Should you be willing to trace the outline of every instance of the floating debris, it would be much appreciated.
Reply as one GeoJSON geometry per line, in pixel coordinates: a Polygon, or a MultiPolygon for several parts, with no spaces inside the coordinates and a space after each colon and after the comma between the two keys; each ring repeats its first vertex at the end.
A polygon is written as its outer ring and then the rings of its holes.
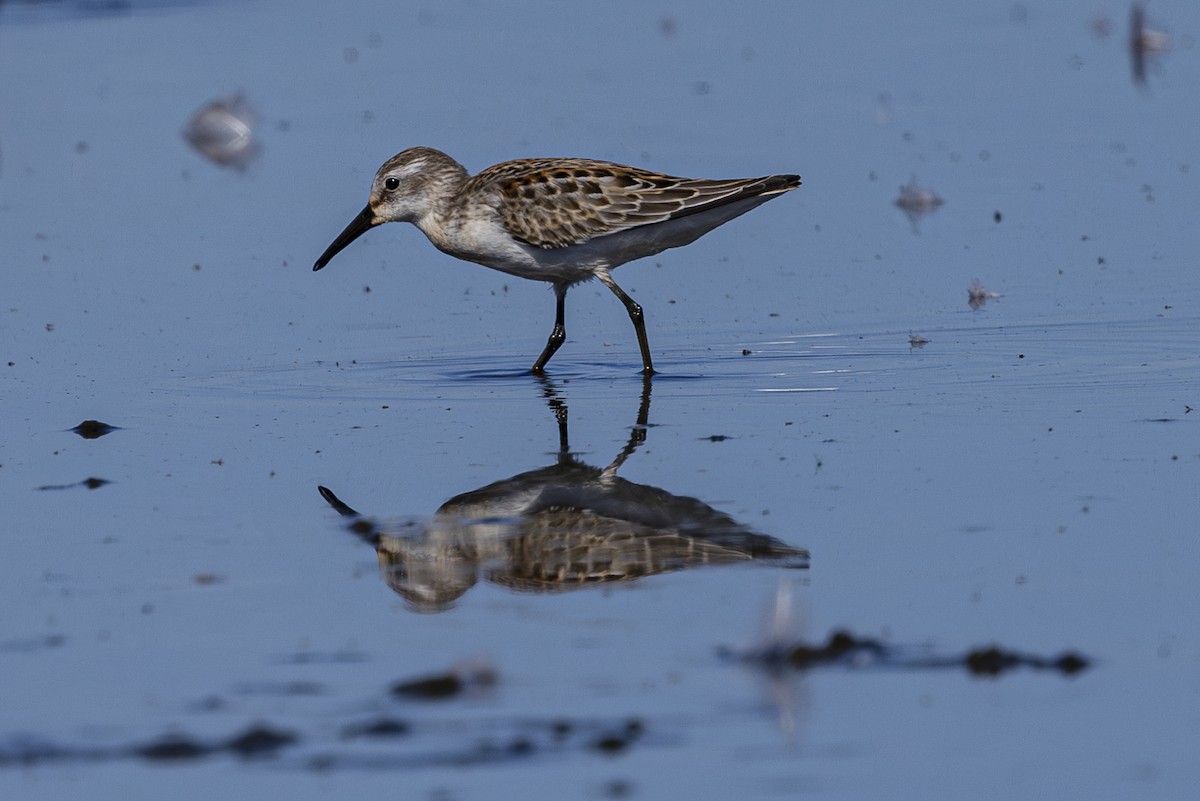
{"type": "Polygon", "coordinates": [[[82,422],[70,430],[83,438],[88,439],[94,439],[99,438],[119,429],[116,427],[94,419],[89,419],[82,422]]]}
{"type": "Polygon", "coordinates": [[[1147,24],[1144,7],[1139,3],[1133,3],[1131,7],[1130,20],[1129,45],[1132,73],[1135,84],[1145,87],[1146,75],[1148,60],[1171,49],[1171,37],[1166,33],[1150,29],[1147,24]]]}
{"type": "Polygon", "coordinates": [[[0,641],[0,653],[10,653],[15,652],[26,653],[40,650],[60,647],[66,643],[66,637],[58,634],[0,641]]]}
{"type": "Polygon", "coordinates": [[[264,725],[256,725],[225,743],[224,749],[237,754],[245,758],[257,758],[272,754],[282,748],[296,743],[299,738],[295,733],[289,731],[271,728],[264,725]]]}
{"type": "Polygon", "coordinates": [[[1054,670],[1066,676],[1074,675],[1090,666],[1088,660],[1075,652],[1067,652],[1056,658],[1050,659],[1003,650],[995,646],[970,651],[962,661],[973,675],[993,677],[1005,672],[1024,666],[1039,670],[1054,670]]]}
{"type": "Polygon", "coordinates": [[[269,682],[265,681],[253,682],[244,682],[234,686],[234,692],[243,695],[252,695],[286,697],[311,697],[323,695],[326,688],[318,682],[296,680],[289,682],[269,682]]]}
{"type": "Polygon", "coordinates": [[[885,653],[887,649],[879,641],[869,638],[859,638],[841,629],[830,633],[826,643],[821,646],[811,646],[798,643],[784,653],[784,660],[787,665],[796,669],[807,669],[817,665],[844,662],[851,666],[860,666],[878,661],[885,653]]]}
{"type": "Polygon", "coordinates": [[[796,643],[786,648],[754,649],[742,655],[742,660],[773,670],[784,668],[803,670],[832,665],[853,668],[870,667],[904,669],[931,669],[964,668],[974,676],[995,677],[1021,667],[1058,672],[1065,676],[1072,676],[1090,667],[1090,661],[1080,654],[1068,651],[1056,657],[1048,658],[1007,650],[995,645],[974,649],[960,656],[941,656],[916,653],[917,649],[891,646],[873,638],[856,636],[844,629],[831,632],[826,642],[819,645],[796,643]]]}
{"type": "Polygon", "coordinates": [[[69,484],[51,485],[45,485],[35,488],[39,491],[50,491],[63,490],[83,486],[90,490],[93,490],[113,482],[104,479],[93,477],[89,477],[81,481],[69,484]]]}
{"type": "Polygon", "coordinates": [[[244,169],[258,154],[259,146],[253,137],[253,130],[258,121],[256,113],[242,95],[238,94],[230,98],[213,102],[201,109],[191,118],[183,132],[185,139],[201,154],[218,165],[244,169]]]}
{"type": "Polygon", "coordinates": [[[85,21],[119,17],[125,19],[135,15],[146,16],[168,8],[180,9],[196,4],[196,0],[13,0],[6,2],[0,1],[5,23],[46,23],[67,20],[81,20],[85,21]]]}
{"type": "MultiPolygon", "coordinates": [[[[402,719],[386,716],[340,725],[338,743],[330,747],[328,722],[314,723],[310,730],[284,728],[260,722],[226,736],[200,736],[178,730],[159,736],[111,746],[59,743],[25,734],[0,736],[0,769],[13,768],[24,770],[36,764],[90,764],[144,759],[161,767],[193,765],[197,760],[233,756],[245,759],[279,758],[282,767],[305,767],[322,770],[405,769],[503,763],[540,754],[567,754],[584,750],[611,755],[621,754],[648,737],[649,724],[641,718],[564,719],[556,718],[541,719],[524,714],[510,718],[491,718],[466,726],[473,736],[459,736],[448,749],[436,728],[416,726],[402,719]],[[385,741],[388,750],[379,750],[385,741]],[[312,751],[314,745],[324,750],[312,751]]],[[[221,708],[219,701],[208,708],[221,708]]]]}
{"type": "Polygon", "coordinates": [[[644,732],[645,726],[639,719],[633,718],[626,722],[620,731],[607,733],[594,740],[592,746],[595,750],[608,754],[617,754],[629,747],[644,732]]]}
{"type": "Polygon", "coordinates": [[[928,188],[919,186],[914,176],[909,183],[900,187],[900,194],[895,203],[898,207],[910,213],[922,214],[930,212],[944,204],[944,200],[933,190],[928,188]]]}
{"type": "Polygon", "coordinates": [[[1104,15],[1100,15],[1092,18],[1089,22],[1089,30],[1095,38],[1104,39],[1108,37],[1112,32],[1114,28],[1114,23],[1111,17],[1104,15]]]}
{"type": "Polygon", "coordinates": [[[755,646],[739,651],[727,648],[718,649],[720,654],[765,670],[771,677],[778,678],[790,671],[803,671],[822,666],[838,666],[848,668],[936,669],[963,668],[974,675],[992,677],[1022,667],[1060,672],[1065,676],[1077,674],[1090,666],[1090,661],[1080,654],[1069,651],[1052,658],[1020,653],[993,645],[975,649],[959,656],[940,656],[923,647],[891,645],[870,637],[860,637],[845,629],[832,630],[823,644],[804,643],[794,632],[796,627],[793,621],[795,606],[790,581],[780,581],[774,594],[766,636],[755,646]]]}
{"type": "Polygon", "coordinates": [[[352,724],[343,728],[341,735],[343,739],[368,738],[388,738],[404,736],[411,732],[411,725],[403,720],[385,717],[377,719],[368,723],[352,724]]]}
{"type": "Polygon", "coordinates": [[[304,651],[276,656],[271,659],[271,663],[278,664],[304,665],[311,664],[355,664],[370,661],[365,653],[358,651],[346,650],[344,651],[322,652],[304,651]]]}
{"type": "Polygon", "coordinates": [[[169,761],[194,759],[211,754],[216,750],[214,747],[205,745],[189,737],[182,735],[168,735],[160,739],[145,745],[131,749],[132,754],[153,761],[169,761]]]}
{"type": "Polygon", "coordinates": [[[398,683],[391,688],[391,692],[395,695],[429,700],[451,698],[462,692],[464,685],[463,681],[457,674],[447,673],[398,683]]]}
{"type": "Polygon", "coordinates": [[[172,734],[145,745],[130,748],[131,755],[154,761],[170,761],[191,760],[224,751],[236,754],[244,758],[256,758],[273,754],[281,748],[296,743],[300,738],[293,732],[271,728],[261,724],[254,726],[222,743],[205,743],[186,735],[172,734]]]}
{"type": "Polygon", "coordinates": [[[900,187],[900,194],[894,204],[908,216],[916,231],[917,222],[920,218],[935,211],[944,204],[944,200],[932,189],[918,185],[915,176],[910,179],[909,183],[900,187]]]}
{"type": "Polygon", "coordinates": [[[489,665],[461,665],[445,673],[396,683],[389,689],[392,695],[408,698],[426,700],[442,700],[457,696],[469,690],[482,690],[494,686],[497,681],[496,670],[489,665]]]}
{"type": "Polygon", "coordinates": [[[988,300],[995,300],[1001,298],[1001,294],[987,290],[977,279],[972,283],[968,289],[968,303],[970,308],[974,311],[984,306],[988,300]]]}

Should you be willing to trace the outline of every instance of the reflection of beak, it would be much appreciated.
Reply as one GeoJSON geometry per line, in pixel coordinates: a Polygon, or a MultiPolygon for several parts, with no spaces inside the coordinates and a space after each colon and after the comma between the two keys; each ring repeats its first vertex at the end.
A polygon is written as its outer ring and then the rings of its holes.
{"type": "Polygon", "coordinates": [[[374,215],[369,205],[361,213],[356,216],[328,247],[315,263],[313,269],[315,271],[322,269],[335,255],[376,224],[374,220],[374,215]]]}

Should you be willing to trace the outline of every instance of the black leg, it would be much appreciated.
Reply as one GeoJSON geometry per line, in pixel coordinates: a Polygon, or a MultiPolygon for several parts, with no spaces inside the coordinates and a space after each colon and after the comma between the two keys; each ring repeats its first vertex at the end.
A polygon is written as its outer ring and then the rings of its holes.
{"type": "Polygon", "coordinates": [[[556,319],[555,324],[544,349],[532,368],[533,374],[542,374],[547,363],[564,342],[566,337],[565,328],[565,297],[568,286],[567,284],[555,284],[554,289],[556,296],[556,319]]]}
{"type": "Polygon", "coordinates": [[[597,276],[623,303],[635,328],[643,362],[643,374],[649,375],[654,374],[644,322],[644,316],[641,306],[634,301],[618,286],[607,271],[598,271],[597,276]]]}

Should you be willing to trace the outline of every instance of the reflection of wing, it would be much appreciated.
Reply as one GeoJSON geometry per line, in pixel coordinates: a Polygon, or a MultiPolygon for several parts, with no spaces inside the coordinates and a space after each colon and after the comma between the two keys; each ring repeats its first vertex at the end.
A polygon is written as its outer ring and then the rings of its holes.
{"type": "Polygon", "coordinates": [[[496,583],[526,591],[566,590],[592,584],[627,580],[699,566],[762,559],[784,561],[791,567],[807,567],[808,554],[748,528],[696,498],[674,495],[655,487],[633,483],[573,460],[509,478],[451,499],[438,510],[438,520],[456,520],[487,555],[487,578],[496,583]]]}
{"type": "MultiPolygon", "coordinates": [[[[667,530],[720,543],[733,548],[756,548],[744,538],[753,531],[724,513],[693,497],[676,495],[656,487],[634,483],[574,460],[569,460],[502,480],[452,498],[440,507],[437,514],[439,518],[467,521],[497,518],[532,518],[549,510],[573,509],[634,527],[667,530]]],[[[756,534],[754,538],[774,542],[771,538],[756,534]]]]}
{"type": "Polygon", "coordinates": [[[805,557],[803,553],[740,527],[725,532],[721,540],[683,534],[671,529],[656,529],[574,508],[549,508],[521,520],[513,526],[514,535],[503,544],[509,558],[491,567],[487,577],[493,582],[525,591],[558,591],[599,583],[623,581],[700,566],[727,564],[759,558],[792,559],[805,557]]]}

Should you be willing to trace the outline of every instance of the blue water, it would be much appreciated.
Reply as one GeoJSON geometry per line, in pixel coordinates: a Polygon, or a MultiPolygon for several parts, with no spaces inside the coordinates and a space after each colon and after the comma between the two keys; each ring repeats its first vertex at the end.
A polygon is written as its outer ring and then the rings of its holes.
{"type": "Polygon", "coordinates": [[[265,1],[245,4],[0,5],[0,401],[6,415],[0,440],[0,676],[0,797],[191,798],[395,793],[422,798],[656,798],[895,797],[1182,798],[1200,781],[1195,519],[1200,515],[1200,335],[1195,124],[1200,85],[1194,5],[1155,1],[1148,15],[1174,46],[1151,61],[1144,88],[1131,80],[1124,5],[642,4],[356,4],[347,8],[265,1]],[[800,172],[804,186],[688,246],[617,270],[616,278],[644,308],[657,369],[645,421],[637,347],[624,308],[598,283],[571,290],[567,341],[550,366],[550,395],[569,411],[569,449],[582,464],[606,467],[645,429],[618,476],[702,505],[812,558],[807,570],[766,562],[669,570],[634,581],[543,593],[513,588],[493,553],[448,611],[419,613],[381,579],[378,554],[316,492],[321,484],[390,533],[426,529],[449,498],[556,463],[561,431],[546,386],[525,374],[553,324],[552,292],[439,254],[410,226],[375,229],[316,275],[311,263],[364,203],[373,171],[392,153],[419,143],[445,150],[473,171],[512,157],[559,155],[610,159],[677,174],[715,177],[800,172]],[[720,655],[762,644],[778,581],[792,582],[796,617],[785,636],[816,644],[838,627],[900,647],[953,655],[990,644],[1047,657],[1074,650],[1092,663],[1072,678],[1024,669],[997,677],[846,664],[775,676],[720,655]],[[181,131],[198,108],[240,92],[257,111],[260,154],[242,170],[218,167],[190,148],[181,131]],[[220,751],[196,760],[151,762],[132,752],[169,734],[220,744],[257,723],[296,734],[297,743],[255,760],[220,751]],[[395,698],[392,683],[484,664],[497,680],[441,702],[395,698]],[[946,203],[913,223],[893,203],[912,178],[946,203]],[[380,716],[405,721],[410,733],[387,741],[345,736],[380,716]],[[69,431],[86,418],[121,427],[94,441],[69,431]],[[967,291],[974,281],[999,296],[972,311],[967,291]],[[597,742],[629,734],[615,754],[597,742]]]}

